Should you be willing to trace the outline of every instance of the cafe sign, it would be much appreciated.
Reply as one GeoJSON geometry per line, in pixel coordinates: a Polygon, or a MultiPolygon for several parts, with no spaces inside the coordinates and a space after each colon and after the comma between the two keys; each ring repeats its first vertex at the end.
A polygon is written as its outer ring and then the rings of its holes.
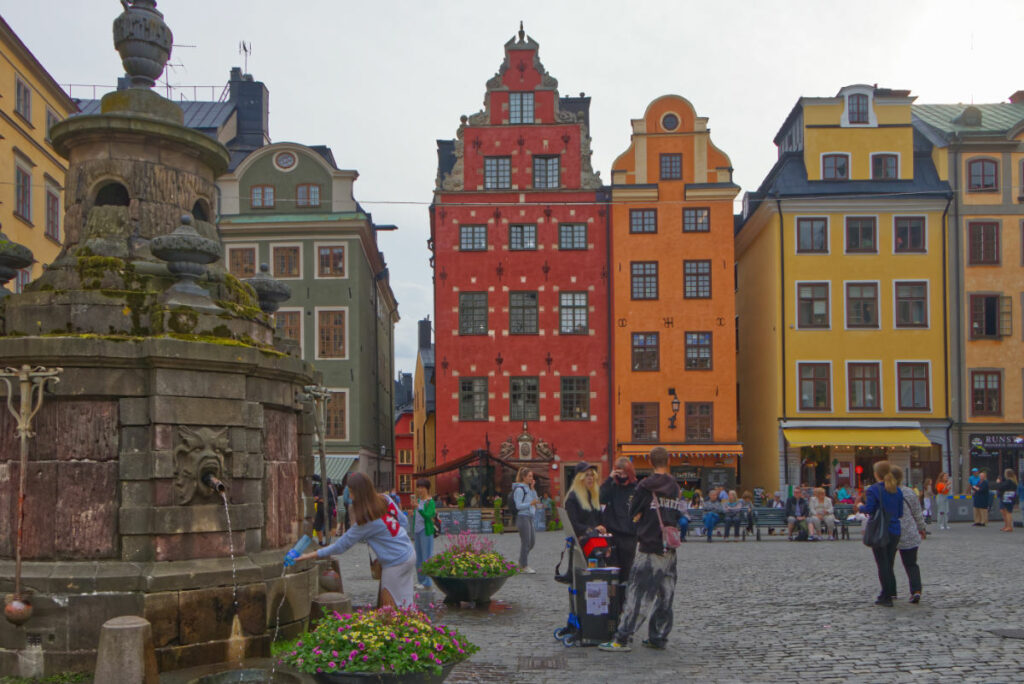
{"type": "Polygon", "coordinates": [[[995,451],[1002,450],[1009,450],[1024,449],[1024,436],[1004,433],[990,433],[988,434],[974,434],[970,435],[970,445],[973,451],[977,449],[991,450],[995,451]]]}

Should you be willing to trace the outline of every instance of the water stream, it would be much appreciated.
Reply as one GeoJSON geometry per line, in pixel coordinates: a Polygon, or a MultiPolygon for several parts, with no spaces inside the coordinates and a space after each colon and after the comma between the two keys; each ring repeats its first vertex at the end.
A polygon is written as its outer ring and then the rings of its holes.
{"type": "MultiPolygon", "coordinates": [[[[275,626],[270,646],[271,650],[278,637],[280,628],[280,621],[281,611],[287,595],[284,580],[287,570],[287,566],[283,566],[279,582],[281,586],[281,598],[275,612],[275,626]]],[[[278,662],[278,658],[272,656],[272,662],[270,678],[270,682],[273,682],[276,671],[276,667],[278,662]]]]}
{"type": "Polygon", "coordinates": [[[228,533],[229,549],[232,565],[232,577],[233,603],[235,611],[235,616],[238,617],[239,613],[237,574],[237,566],[233,541],[233,535],[230,518],[230,514],[228,498],[226,491],[221,491],[220,495],[223,500],[228,533]]]}

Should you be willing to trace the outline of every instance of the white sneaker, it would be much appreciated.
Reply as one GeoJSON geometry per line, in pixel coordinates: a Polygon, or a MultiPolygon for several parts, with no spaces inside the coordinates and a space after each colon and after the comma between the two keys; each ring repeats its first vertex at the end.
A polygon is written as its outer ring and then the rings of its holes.
{"type": "Polygon", "coordinates": [[[521,570],[522,573],[527,574],[536,574],[536,571],[528,566],[524,566],[521,570]]]}
{"type": "Polygon", "coordinates": [[[416,583],[415,585],[414,583],[414,589],[418,591],[422,591],[426,589],[426,586],[420,583],[416,583]]]}

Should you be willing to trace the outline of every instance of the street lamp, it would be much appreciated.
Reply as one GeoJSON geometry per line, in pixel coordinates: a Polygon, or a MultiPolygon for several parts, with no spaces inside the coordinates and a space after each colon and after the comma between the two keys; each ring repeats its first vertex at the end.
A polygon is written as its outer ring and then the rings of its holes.
{"type": "Polygon", "coordinates": [[[671,429],[676,429],[676,423],[678,414],[681,407],[681,403],[677,395],[675,388],[669,388],[668,392],[669,396],[673,397],[671,403],[673,414],[669,419],[668,427],[671,429]]]}

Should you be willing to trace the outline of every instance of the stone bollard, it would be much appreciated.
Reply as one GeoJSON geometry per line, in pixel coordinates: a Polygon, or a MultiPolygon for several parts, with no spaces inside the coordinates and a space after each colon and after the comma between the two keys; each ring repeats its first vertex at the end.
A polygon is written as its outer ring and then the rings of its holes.
{"type": "Polygon", "coordinates": [[[153,643],[151,624],[140,616],[121,616],[108,620],[103,624],[100,635],[94,682],[116,682],[120,684],[158,684],[159,680],[153,643]]]}
{"type": "Polygon", "coordinates": [[[352,603],[350,598],[344,593],[326,592],[314,598],[311,604],[309,630],[312,631],[315,627],[317,623],[323,616],[328,615],[336,611],[343,614],[352,612],[352,603]]]}

